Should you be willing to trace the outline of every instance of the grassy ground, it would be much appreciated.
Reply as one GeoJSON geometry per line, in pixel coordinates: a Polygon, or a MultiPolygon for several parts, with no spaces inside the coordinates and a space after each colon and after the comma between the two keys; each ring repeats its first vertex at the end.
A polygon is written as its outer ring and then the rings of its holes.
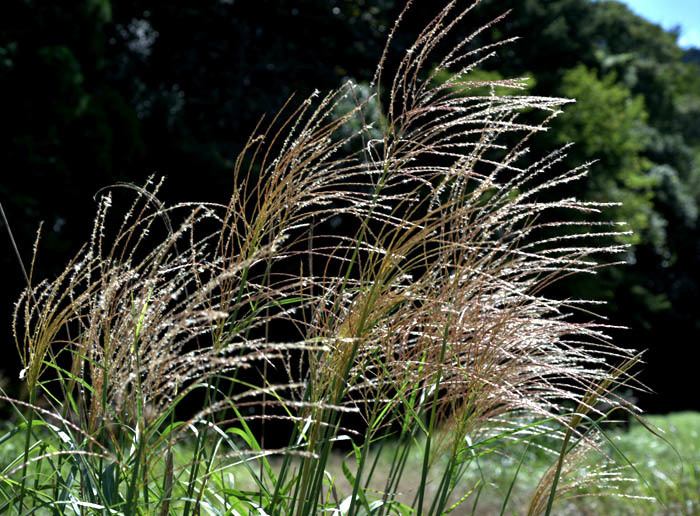
{"type": "Polygon", "coordinates": [[[700,515],[700,486],[698,481],[700,477],[700,414],[693,412],[684,412],[665,416],[648,416],[649,422],[663,430],[664,440],[656,438],[640,425],[633,425],[629,432],[618,434],[615,443],[624,454],[636,465],[641,476],[644,480],[638,484],[638,489],[629,489],[630,494],[636,493],[648,496],[655,496],[661,503],[639,500],[632,503],[609,503],[610,508],[615,507],[615,514],[645,515],[650,514],[679,515],[700,515]]]}
{"type": "MultiPolygon", "coordinates": [[[[603,496],[586,496],[559,501],[554,514],[583,516],[604,514],[625,516],[678,515],[700,515],[700,412],[684,412],[663,416],[648,416],[646,421],[663,437],[658,437],[636,422],[629,429],[610,432],[606,452],[624,464],[623,454],[635,466],[625,468],[624,476],[631,479],[615,492],[606,486],[603,496]]],[[[527,449],[519,446],[481,456],[468,471],[455,490],[456,495],[450,503],[457,502],[460,496],[471,493],[451,514],[475,514],[480,515],[523,514],[538,480],[556,458],[545,450],[548,443],[542,442],[541,448],[531,446],[527,449]],[[512,489],[507,507],[502,506],[512,483],[512,489]]],[[[327,467],[327,496],[342,501],[352,491],[344,470],[354,471],[353,459],[336,452],[327,467]]],[[[398,491],[397,500],[411,505],[418,487],[421,467],[420,447],[416,447],[415,453],[409,457],[398,491]]],[[[22,432],[10,437],[12,426],[5,422],[5,430],[0,438],[0,466],[5,467],[22,454],[22,432]]],[[[372,454],[377,459],[368,491],[380,498],[390,467],[388,458],[393,450],[390,443],[379,456],[372,454]]],[[[233,466],[227,476],[229,484],[240,489],[253,491],[257,489],[246,466],[233,466]]],[[[437,481],[426,488],[426,510],[431,502],[430,493],[437,489],[437,481]]],[[[433,464],[434,478],[440,479],[440,457],[433,464]]],[[[188,455],[190,445],[186,443],[179,447],[183,457],[188,455]]],[[[281,462],[273,459],[273,469],[281,462]]],[[[253,462],[251,466],[255,472],[259,466],[253,462]]],[[[178,453],[175,457],[177,471],[178,453]]]]}
{"type": "MultiPolygon", "coordinates": [[[[663,416],[648,416],[647,421],[662,430],[663,439],[656,437],[641,425],[636,423],[627,431],[619,431],[610,435],[612,443],[608,448],[608,453],[615,455],[613,446],[635,465],[637,473],[630,467],[626,472],[627,477],[641,479],[623,485],[617,496],[587,497],[570,500],[568,504],[559,506],[559,514],[594,515],[695,515],[700,514],[700,487],[697,482],[700,475],[700,413],[684,412],[663,416]],[[656,498],[649,501],[643,497],[656,498]]],[[[506,483],[512,478],[513,460],[486,457],[481,468],[489,477],[489,485],[480,514],[498,514],[494,510],[506,483]]],[[[523,470],[519,476],[518,486],[520,493],[508,507],[508,512],[519,514],[516,502],[549,465],[540,454],[539,459],[531,463],[531,468],[523,470]]]]}
{"type": "MultiPolygon", "coordinates": [[[[618,430],[609,434],[611,441],[606,452],[624,462],[619,454],[623,454],[636,466],[626,468],[624,476],[631,479],[616,491],[607,488],[602,496],[585,496],[560,502],[554,514],[575,516],[616,515],[625,516],[700,515],[700,412],[683,412],[664,416],[647,416],[647,422],[661,430],[661,439],[636,422],[627,430],[618,430]]],[[[523,452],[522,448],[515,447],[506,453],[492,453],[479,458],[480,469],[472,467],[455,491],[460,495],[472,493],[452,514],[500,515],[503,503],[523,452]],[[477,493],[479,497],[474,509],[477,493]]],[[[538,480],[556,458],[542,449],[529,448],[526,453],[504,513],[518,515],[523,513],[538,480]]],[[[417,449],[407,465],[397,499],[410,505],[418,487],[421,457],[417,449]]],[[[333,480],[336,496],[340,501],[352,489],[343,472],[343,461],[352,469],[352,463],[337,453],[329,464],[328,478],[333,480]]],[[[380,493],[390,466],[380,455],[370,486],[380,493]]],[[[241,467],[233,474],[239,483],[248,484],[247,474],[241,467]]],[[[434,490],[435,486],[428,486],[428,493],[434,490]]]]}

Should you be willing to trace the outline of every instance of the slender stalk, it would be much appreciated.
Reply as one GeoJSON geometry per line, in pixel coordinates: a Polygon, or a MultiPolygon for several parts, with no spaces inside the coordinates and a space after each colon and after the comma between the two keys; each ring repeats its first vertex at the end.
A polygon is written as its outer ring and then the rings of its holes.
{"type": "MultiPolygon", "coordinates": [[[[34,408],[36,400],[36,390],[32,389],[29,394],[29,403],[28,414],[25,420],[27,426],[23,454],[25,463],[29,463],[29,454],[31,441],[31,437],[33,430],[33,423],[35,415],[34,408]]],[[[22,477],[19,490],[19,496],[17,506],[18,515],[20,514],[24,507],[24,501],[27,477],[29,467],[23,469],[22,477]]]]}

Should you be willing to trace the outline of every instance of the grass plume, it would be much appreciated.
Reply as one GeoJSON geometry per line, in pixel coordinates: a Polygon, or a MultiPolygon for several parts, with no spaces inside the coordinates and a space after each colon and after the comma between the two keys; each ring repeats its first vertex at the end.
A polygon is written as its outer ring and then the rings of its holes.
{"type": "Polygon", "coordinates": [[[555,298],[550,287],[570,274],[592,274],[625,249],[616,239],[624,230],[598,217],[609,205],[556,196],[560,186],[585,178],[587,167],[564,169],[565,147],[539,157],[530,155],[527,144],[570,100],[523,95],[524,80],[470,81],[470,72],[493,55],[499,44],[474,49],[469,44],[484,27],[441,56],[437,47],[479,2],[463,7],[453,0],[431,21],[404,55],[390,61],[390,41],[369,87],[348,83],[324,96],[317,93],[300,103],[291,100],[267,126],[261,122],[236,161],[228,205],[198,202],[165,206],[158,201],[160,182],[132,188],[135,200],[124,216],[113,221],[112,187],[100,197],[92,236],[58,278],[28,286],[15,307],[14,331],[33,408],[41,396],[51,408],[31,411],[24,422],[27,445],[17,464],[2,471],[1,503],[22,515],[44,505],[56,513],[191,514],[315,514],[329,510],[345,514],[444,514],[464,503],[478,504],[478,489],[454,495],[457,480],[484,455],[547,436],[560,443],[560,452],[533,494],[530,514],[550,514],[553,502],[583,482],[568,482],[585,454],[602,452],[597,433],[612,411],[638,411],[616,392],[640,357],[616,346],[607,333],[612,326],[590,314],[591,300],[555,298]],[[343,467],[352,491],[340,495],[325,471],[336,442],[352,440],[352,467],[343,467]],[[399,496],[411,443],[421,443],[423,459],[414,501],[399,496]],[[368,458],[388,442],[396,442],[385,487],[378,494],[367,489],[376,466],[368,458]],[[289,429],[289,442],[281,448],[265,447],[252,427],[289,429]],[[229,471],[244,467],[256,486],[253,492],[237,487],[229,471]],[[201,409],[182,417],[180,407],[191,399],[203,400],[201,409]],[[427,489],[434,468],[440,468],[437,485],[427,489]],[[440,84],[434,79],[446,71],[452,78],[440,84]],[[508,87],[512,94],[496,95],[496,88],[508,87]],[[274,468],[269,455],[283,456],[274,468]],[[473,92],[488,86],[488,96],[473,92]]]}

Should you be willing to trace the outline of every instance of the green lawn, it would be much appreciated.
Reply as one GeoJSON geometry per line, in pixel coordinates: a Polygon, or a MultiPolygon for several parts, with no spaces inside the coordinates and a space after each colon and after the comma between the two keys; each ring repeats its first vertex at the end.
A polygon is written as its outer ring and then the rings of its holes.
{"type": "MultiPolygon", "coordinates": [[[[697,480],[700,475],[700,412],[682,412],[663,416],[647,416],[646,420],[663,437],[658,437],[636,422],[627,430],[608,433],[611,443],[605,448],[608,454],[624,464],[623,454],[635,467],[626,466],[620,473],[629,480],[616,488],[601,481],[603,487],[589,491],[603,496],[579,496],[560,503],[553,513],[559,515],[613,515],[617,516],[686,515],[700,515],[700,487],[697,480]]],[[[506,452],[496,452],[480,457],[478,467],[472,467],[456,490],[457,496],[472,493],[452,514],[496,515],[500,514],[503,503],[523,452],[525,456],[504,514],[520,515],[525,513],[531,495],[540,477],[557,457],[543,449],[547,443],[543,443],[543,448],[530,447],[526,452],[522,446],[515,446],[506,452]],[[479,496],[474,510],[477,492],[479,496]]],[[[415,454],[409,459],[397,499],[410,505],[418,485],[421,462],[420,448],[416,447],[415,454]]],[[[342,466],[344,457],[338,452],[329,463],[328,478],[333,479],[336,497],[340,500],[350,492],[350,485],[345,478],[342,466]]],[[[374,486],[378,497],[391,464],[380,456],[370,486],[374,486]]],[[[233,474],[237,483],[251,489],[255,487],[243,468],[237,468],[233,474]]],[[[346,460],[346,464],[352,466],[352,460],[346,460]]]]}
{"type": "MultiPolygon", "coordinates": [[[[647,416],[646,421],[663,432],[660,439],[636,422],[626,431],[616,431],[609,434],[612,442],[606,449],[607,453],[624,463],[621,453],[635,465],[636,471],[629,466],[624,469],[622,475],[630,480],[621,484],[619,490],[609,486],[593,492],[606,493],[602,496],[581,496],[559,504],[556,515],[675,515],[700,515],[700,487],[697,480],[700,475],[700,412],[683,412],[664,416],[647,416]]],[[[479,469],[473,467],[465,477],[456,492],[462,494],[472,491],[471,496],[453,513],[458,514],[470,514],[480,485],[480,493],[474,514],[484,515],[499,514],[523,451],[522,447],[517,446],[506,453],[492,453],[479,458],[479,469]]],[[[542,449],[529,448],[516,479],[505,514],[523,514],[538,480],[555,459],[554,455],[542,449]]],[[[418,447],[406,469],[407,473],[402,482],[400,500],[410,503],[418,483],[421,457],[418,447]]],[[[343,457],[338,453],[329,466],[329,472],[336,482],[336,491],[340,498],[351,489],[342,472],[343,457]]],[[[389,464],[380,457],[373,483],[379,492],[389,464]]]]}
{"type": "MultiPolygon", "coordinates": [[[[697,482],[700,471],[700,412],[683,412],[664,416],[649,416],[645,419],[652,427],[656,427],[662,437],[658,437],[638,423],[632,424],[629,430],[609,432],[610,442],[606,446],[607,453],[624,463],[621,453],[636,466],[623,469],[623,476],[631,479],[616,489],[602,481],[600,489],[589,489],[604,496],[580,496],[559,502],[554,513],[561,515],[696,515],[700,513],[700,487],[697,482]]],[[[470,468],[455,491],[457,497],[472,493],[451,514],[477,514],[482,515],[501,514],[503,502],[512,483],[512,491],[504,514],[523,514],[538,480],[556,457],[546,451],[548,442],[539,442],[542,446],[531,446],[526,449],[521,445],[481,456],[470,468]],[[522,464],[513,483],[514,474],[522,457],[522,464]]],[[[329,497],[336,497],[340,502],[352,491],[343,471],[343,456],[337,452],[329,463],[327,492],[329,497]]],[[[419,447],[409,459],[399,489],[397,499],[410,504],[417,488],[422,461],[419,447]]],[[[6,429],[0,441],[0,462],[3,468],[22,455],[23,431],[10,437],[11,425],[5,422],[6,429]]],[[[368,493],[375,487],[377,499],[391,464],[383,456],[390,456],[392,445],[388,444],[377,461],[368,493]]],[[[230,484],[247,491],[256,489],[247,467],[240,465],[232,467],[227,477],[230,484]]],[[[183,458],[188,455],[188,442],[178,446],[183,458]]],[[[429,495],[434,488],[429,485],[426,491],[426,506],[430,503],[429,495]]],[[[439,479],[440,458],[435,463],[436,475],[439,479]]],[[[352,471],[354,458],[344,461],[352,471]]],[[[273,469],[281,461],[272,460],[273,469]]],[[[256,470],[258,464],[248,464],[256,470]]],[[[175,457],[177,470],[178,453],[175,457]]]]}

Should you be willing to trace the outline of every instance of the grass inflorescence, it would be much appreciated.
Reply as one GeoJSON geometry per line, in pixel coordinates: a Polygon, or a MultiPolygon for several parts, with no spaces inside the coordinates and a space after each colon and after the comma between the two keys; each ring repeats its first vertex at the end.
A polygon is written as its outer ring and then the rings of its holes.
{"type": "Polygon", "coordinates": [[[629,382],[638,354],[617,347],[608,335],[611,326],[592,313],[596,301],[551,296],[555,283],[572,274],[594,274],[606,257],[624,252],[623,229],[598,217],[608,205],[556,196],[560,186],[583,179],[588,168],[563,168],[566,147],[538,157],[528,154],[528,140],[560,112],[567,99],[521,95],[526,80],[470,81],[470,73],[498,47],[471,48],[473,34],[442,56],[436,47],[479,2],[462,9],[450,1],[402,56],[390,56],[389,42],[371,85],[346,84],[336,91],[288,104],[268,125],[261,122],[236,161],[229,204],[183,203],[165,206],[158,199],[161,183],[110,186],[99,198],[93,233],[58,278],[30,284],[15,306],[14,331],[29,401],[11,400],[18,424],[1,439],[18,452],[0,471],[0,504],[18,514],[336,514],[443,514],[477,507],[486,477],[477,473],[488,455],[515,457],[517,467],[503,499],[502,514],[532,450],[540,450],[552,463],[531,487],[528,514],[549,514],[562,499],[626,478],[611,461],[600,426],[619,412],[639,412],[615,389],[629,382]],[[135,200],[123,216],[114,216],[113,193],[126,187],[135,200]],[[339,446],[349,452],[339,481],[327,468],[339,446]],[[591,453],[602,459],[590,468],[591,453]]]}

